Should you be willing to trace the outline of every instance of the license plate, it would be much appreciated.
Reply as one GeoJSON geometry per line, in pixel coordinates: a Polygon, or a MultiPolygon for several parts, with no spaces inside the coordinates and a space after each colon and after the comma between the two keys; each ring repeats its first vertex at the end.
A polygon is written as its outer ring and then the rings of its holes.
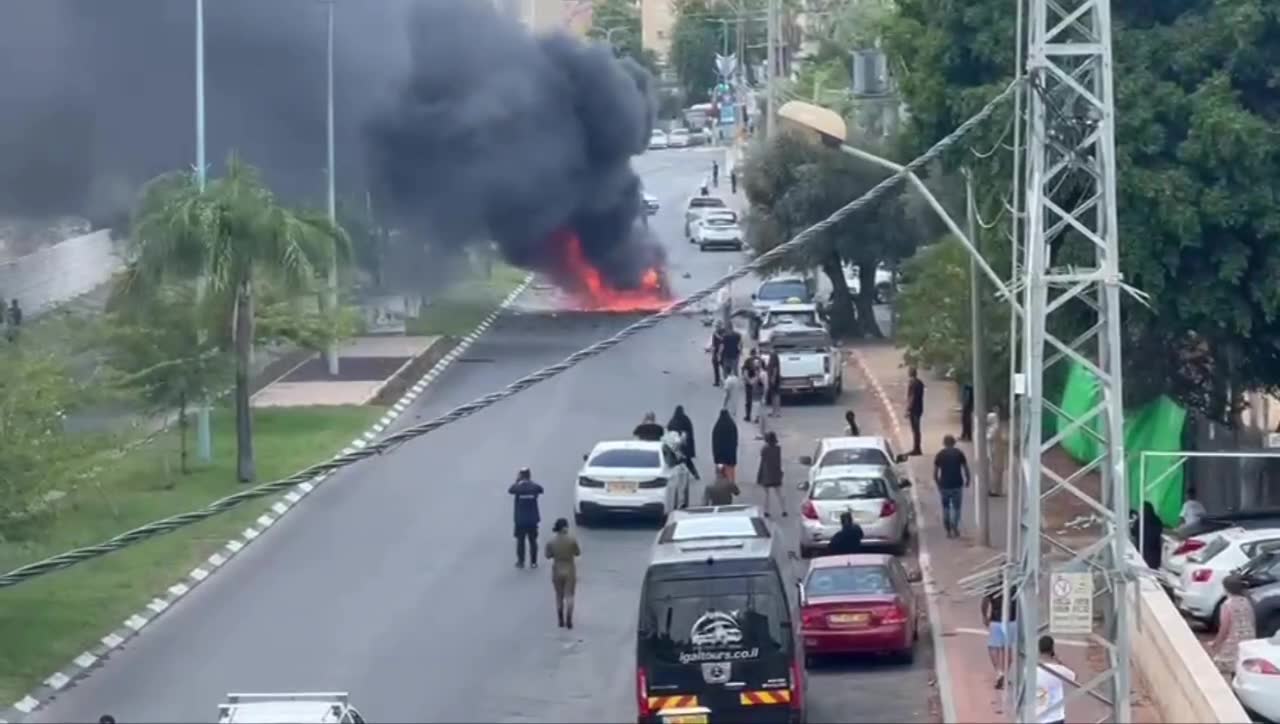
{"type": "Polygon", "coordinates": [[[709,720],[707,715],[703,714],[688,714],[686,715],[678,715],[664,716],[662,720],[665,724],[708,724],[709,720]]]}
{"type": "Polygon", "coordinates": [[[869,615],[864,613],[856,614],[835,614],[828,616],[828,622],[833,625],[848,626],[856,626],[865,625],[869,619],[869,615]]]}
{"type": "Polygon", "coordinates": [[[807,388],[811,386],[809,382],[802,380],[796,381],[783,381],[782,386],[783,388],[788,389],[807,388]]]}
{"type": "Polygon", "coordinates": [[[611,482],[606,484],[606,492],[610,494],[630,494],[635,493],[637,488],[635,483],[617,482],[611,482]]]}

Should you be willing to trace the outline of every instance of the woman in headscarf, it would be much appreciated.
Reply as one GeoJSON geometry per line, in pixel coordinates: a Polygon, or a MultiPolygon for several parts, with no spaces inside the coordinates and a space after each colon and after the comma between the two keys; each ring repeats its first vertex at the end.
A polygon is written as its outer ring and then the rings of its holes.
{"type": "Polygon", "coordinates": [[[781,451],[776,434],[769,431],[764,437],[764,444],[760,453],[760,460],[757,477],[757,482],[764,490],[764,517],[770,517],[770,502],[773,497],[777,497],[782,517],[787,517],[785,498],[782,487],[783,483],[783,473],[781,457],[781,451]]]}
{"type": "Polygon", "coordinates": [[[738,430],[731,412],[727,409],[722,409],[712,432],[712,439],[713,461],[717,466],[723,466],[725,475],[729,481],[736,482],[736,472],[738,445],[738,430]]]}
{"type": "Polygon", "coordinates": [[[847,410],[845,414],[845,419],[847,424],[846,429],[846,434],[855,437],[860,436],[860,431],[857,423],[856,416],[853,410],[847,410]]]}
{"type": "Polygon", "coordinates": [[[696,453],[694,430],[691,420],[687,415],[682,405],[677,405],[667,425],[667,431],[680,433],[683,440],[682,452],[684,456],[685,465],[695,480],[700,480],[700,476],[694,464],[696,453]]]}

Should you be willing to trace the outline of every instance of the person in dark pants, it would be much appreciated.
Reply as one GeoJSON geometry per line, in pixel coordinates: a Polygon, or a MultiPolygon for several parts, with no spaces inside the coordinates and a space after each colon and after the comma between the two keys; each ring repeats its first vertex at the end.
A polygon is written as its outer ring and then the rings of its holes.
{"type": "Polygon", "coordinates": [[[711,348],[713,372],[713,386],[718,387],[721,385],[722,363],[722,359],[724,343],[724,328],[721,322],[717,321],[714,327],[711,340],[711,348]]]}
{"type": "Polygon", "coordinates": [[[916,367],[910,367],[908,371],[909,378],[907,388],[907,415],[909,419],[913,438],[913,447],[909,454],[915,456],[922,455],[921,444],[921,420],[924,409],[924,398],[925,386],[919,378],[916,367]]]}
{"type": "Polygon", "coordinates": [[[731,327],[724,330],[721,347],[721,363],[722,373],[726,379],[729,375],[737,372],[741,360],[742,342],[742,337],[736,330],[731,327]]]}
{"type": "Polygon", "coordinates": [[[726,478],[732,482],[736,482],[736,472],[738,448],[738,431],[731,412],[727,409],[722,409],[712,431],[712,441],[713,461],[715,465],[722,467],[726,478]]]}
{"type": "Polygon", "coordinates": [[[743,382],[745,395],[745,411],[744,420],[748,422],[754,421],[752,415],[754,403],[763,396],[763,360],[759,357],[756,349],[752,348],[747,358],[743,363],[741,377],[743,382]]]}
{"type": "Polygon", "coordinates": [[[964,489],[969,487],[971,477],[966,457],[962,451],[956,447],[956,440],[952,435],[945,435],[943,441],[943,449],[936,454],[934,465],[934,480],[941,494],[944,527],[949,538],[959,537],[959,530],[964,489]]]}
{"type": "Polygon", "coordinates": [[[719,170],[719,166],[717,161],[713,160],[712,167],[712,187],[718,187],[719,170]]]}
{"type": "Polygon", "coordinates": [[[780,356],[775,348],[769,352],[765,365],[765,404],[769,409],[768,415],[775,418],[780,414],[781,390],[780,356]]]}
{"type": "Polygon", "coordinates": [[[736,193],[737,185],[737,180],[736,167],[730,169],[729,175],[731,186],[731,193],[736,193]]]}
{"type": "Polygon", "coordinates": [[[680,433],[682,437],[682,443],[683,463],[696,481],[701,479],[694,461],[696,457],[696,445],[693,425],[682,405],[677,405],[667,425],[667,431],[680,433]]]}
{"type": "Polygon", "coordinates": [[[863,530],[853,519],[852,512],[846,511],[840,515],[841,529],[831,538],[825,555],[842,555],[855,554],[861,552],[861,544],[864,534],[863,530]]]}
{"type": "Polygon", "coordinates": [[[961,441],[971,441],[973,436],[974,416],[974,388],[972,384],[965,384],[962,388],[962,427],[960,437],[961,441]]]}
{"type": "Polygon", "coordinates": [[[509,492],[514,498],[514,532],[516,543],[517,568],[524,568],[527,541],[531,568],[537,568],[537,541],[540,516],[538,498],[544,491],[543,487],[532,480],[530,468],[522,468],[518,473],[516,482],[509,487],[509,492]]]}
{"type": "Polygon", "coordinates": [[[1131,513],[1131,538],[1140,551],[1145,563],[1155,572],[1161,568],[1163,548],[1163,522],[1157,513],[1152,503],[1148,500],[1143,506],[1141,514],[1142,522],[1140,527],[1138,514],[1131,513]]]}

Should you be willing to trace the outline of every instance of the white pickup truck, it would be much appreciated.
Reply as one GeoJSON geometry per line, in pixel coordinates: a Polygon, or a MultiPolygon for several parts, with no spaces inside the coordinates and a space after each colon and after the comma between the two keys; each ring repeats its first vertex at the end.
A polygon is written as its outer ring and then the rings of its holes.
{"type": "Polygon", "coordinates": [[[822,394],[833,404],[843,391],[843,355],[826,330],[818,327],[802,327],[790,326],[775,331],[770,340],[770,347],[778,352],[780,360],[781,394],[822,394]]]}
{"type": "Polygon", "coordinates": [[[227,701],[219,706],[218,724],[263,724],[281,722],[292,722],[298,724],[365,724],[365,720],[350,703],[349,695],[345,692],[302,692],[298,693],[232,693],[227,695],[227,701]]]}

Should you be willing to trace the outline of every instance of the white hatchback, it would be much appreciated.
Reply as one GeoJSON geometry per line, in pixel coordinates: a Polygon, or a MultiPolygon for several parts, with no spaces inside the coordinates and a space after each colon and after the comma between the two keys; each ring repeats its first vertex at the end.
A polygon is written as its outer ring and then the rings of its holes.
{"type": "Polygon", "coordinates": [[[599,442],[586,457],[575,484],[575,520],[580,525],[611,514],[642,515],[664,520],[669,513],[679,508],[688,506],[690,494],[690,474],[675,453],[664,442],[627,440],[599,442]]]}
{"type": "Polygon", "coordinates": [[[1269,550],[1280,550],[1280,528],[1256,530],[1231,529],[1221,532],[1204,548],[1190,555],[1173,592],[1178,608],[1186,614],[1216,626],[1219,606],[1225,598],[1223,579],[1259,553],[1269,550]]]}
{"type": "Polygon", "coordinates": [[[1244,641],[1239,644],[1234,678],[1232,682],[1233,689],[1243,705],[1251,712],[1273,722],[1280,721],[1280,632],[1270,638],[1244,641]]]}

